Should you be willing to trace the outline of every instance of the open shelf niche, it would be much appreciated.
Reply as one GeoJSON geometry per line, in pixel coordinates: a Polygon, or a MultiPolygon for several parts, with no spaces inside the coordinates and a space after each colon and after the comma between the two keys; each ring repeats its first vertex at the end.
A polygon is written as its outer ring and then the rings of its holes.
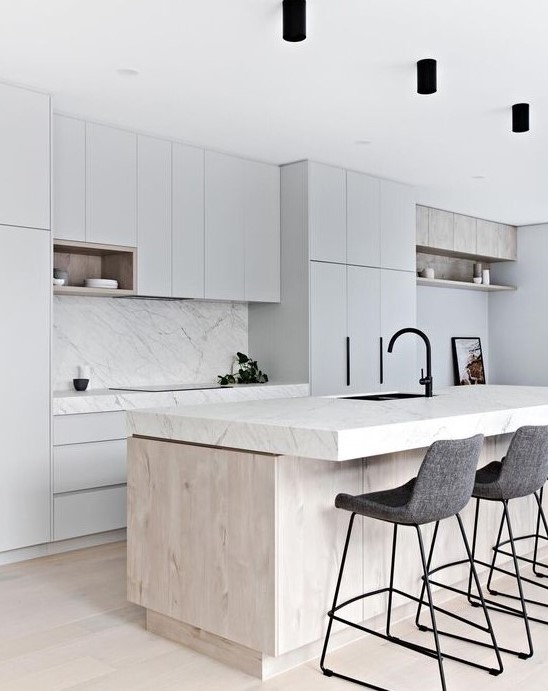
{"type": "Polygon", "coordinates": [[[67,271],[69,276],[67,285],[54,286],[54,295],[67,295],[120,297],[136,294],[136,249],[132,247],[126,247],[71,241],[56,240],[54,244],[54,268],[67,271]],[[86,288],[83,281],[88,278],[94,278],[113,279],[118,281],[119,289],[86,288]]]}
{"type": "Polygon", "coordinates": [[[486,262],[485,257],[473,256],[454,253],[450,254],[434,251],[430,247],[428,252],[423,252],[423,247],[417,247],[417,272],[427,267],[434,269],[435,279],[417,277],[417,285],[431,287],[473,290],[487,292],[516,290],[516,286],[503,286],[491,284],[487,285],[474,283],[472,279],[474,262],[479,262],[483,264],[483,268],[490,268],[490,264],[486,262]]]}

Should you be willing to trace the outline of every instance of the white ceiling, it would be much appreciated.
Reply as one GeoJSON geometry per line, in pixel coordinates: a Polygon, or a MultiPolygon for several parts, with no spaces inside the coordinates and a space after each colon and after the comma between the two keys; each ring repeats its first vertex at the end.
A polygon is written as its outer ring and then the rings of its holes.
{"type": "Polygon", "coordinates": [[[293,45],[281,39],[281,0],[4,0],[0,2],[0,79],[48,90],[55,95],[54,109],[275,163],[310,158],[417,185],[419,202],[504,222],[522,224],[548,221],[548,40],[548,2],[538,0],[308,0],[308,39],[293,45]],[[429,97],[415,94],[415,62],[425,56],[438,59],[438,93],[429,97]],[[531,102],[531,133],[512,134],[510,105],[522,101],[531,102]],[[139,77],[121,77],[117,68],[137,68],[139,77]],[[355,140],[371,140],[370,145],[357,145],[355,140]]]}

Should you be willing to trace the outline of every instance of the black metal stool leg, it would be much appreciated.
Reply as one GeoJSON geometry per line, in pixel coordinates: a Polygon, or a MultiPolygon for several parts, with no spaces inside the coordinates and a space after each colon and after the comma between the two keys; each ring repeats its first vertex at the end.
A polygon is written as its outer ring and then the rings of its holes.
{"type": "MultiPolygon", "coordinates": [[[[546,539],[548,539],[548,526],[542,505],[543,499],[544,487],[541,487],[539,494],[535,493],[535,498],[538,506],[537,521],[537,525],[535,537],[535,542],[533,560],[533,571],[536,576],[540,578],[546,577],[548,573],[542,573],[537,570],[539,565],[538,562],[538,544],[540,536],[540,524],[542,523],[544,528],[546,539]]],[[[540,564],[541,568],[548,569],[548,565],[544,564],[540,564]]]]}
{"type": "Polygon", "coordinates": [[[503,513],[501,517],[501,520],[497,537],[493,551],[493,555],[489,571],[489,574],[486,586],[489,593],[497,596],[498,592],[492,589],[491,584],[494,571],[495,570],[496,560],[499,552],[501,539],[506,515],[508,514],[503,509],[503,513]]]}
{"type": "MultiPolygon", "coordinates": [[[[477,536],[479,516],[480,500],[476,498],[476,503],[474,519],[473,535],[472,539],[471,556],[471,561],[474,562],[477,543],[477,536]]],[[[469,575],[467,593],[467,597],[468,601],[472,606],[476,606],[478,604],[471,598],[472,575],[472,571],[470,568],[469,575]]]]}
{"type": "Polygon", "coordinates": [[[417,524],[416,527],[418,539],[425,586],[428,599],[428,603],[431,617],[432,627],[437,655],[437,659],[442,690],[446,691],[446,685],[443,664],[443,657],[442,657],[436,620],[432,595],[426,558],[422,536],[420,528],[417,524]]]}
{"type": "Polygon", "coordinates": [[[518,656],[523,659],[526,659],[532,656],[534,651],[526,607],[518,561],[510,518],[508,510],[508,501],[503,499],[504,517],[505,517],[509,536],[509,541],[511,548],[513,561],[522,609],[522,613],[525,627],[529,650],[529,653],[522,653],[518,656]]]}
{"type": "MultiPolygon", "coordinates": [[[[427,629],[420,624],[420,617],[422,606],[424,603],[424,597],[426,585],[425,581],[423,581],[420,594],[415,619],[415,625],[421,630],[425,630],[427,629]]],[[[439,526],[439,521],[436,521],[433,535],[429,552],[427,563],[427,569],[430,574],[430,572],[433,554],[438,532],[439,526]]]]}
{"type": "Polygon", "coordinates": [[[349,545],[354,521],[356,514],[352,512],[349,522],[346,539],[336,586],[331,610],[328,613],[328,625],[320,662],[320,667],[325,676],[332,676],[332,671],[324,667],[324,663],[333,622],[333,612],[336,608],[346,560],[349,545]]]}
{"type": "Polygon", "coordinates": [[[386,636],[391,636],[390,631],[393,595],[394,583],[394,577],[396,553],[397,541],[398,524],[395,522],[393,530],[392,552],[391,557],[390,578],[388,594],[387,619],[386,624],[386,636]]]}

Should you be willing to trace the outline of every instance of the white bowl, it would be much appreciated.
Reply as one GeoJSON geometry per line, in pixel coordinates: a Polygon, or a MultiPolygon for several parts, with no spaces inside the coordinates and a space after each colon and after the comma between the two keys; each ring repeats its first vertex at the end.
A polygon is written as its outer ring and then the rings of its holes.
{"type": "Polygon", "coordinates": [[[480,277],[474,277],[473,280],[474,283],[477,284],[481,284],[482,282],[482,278],[480,277]]]}
{"type": "Polygon", "coordinates": [[[65,284],[65,279],[59,278],[53,278],[53,285],[57,286],[61,286],[65,284]]]}

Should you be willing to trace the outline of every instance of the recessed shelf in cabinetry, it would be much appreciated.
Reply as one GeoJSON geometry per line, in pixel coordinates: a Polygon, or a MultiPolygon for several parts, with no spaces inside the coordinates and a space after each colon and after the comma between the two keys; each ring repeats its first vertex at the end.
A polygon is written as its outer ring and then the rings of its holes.
{"type": "Polygon", "coordinates": [[[445,288],[451,288],[489,292],[502,291],[515,291],[517,287],[513,286],[490,285],[478,284],[462,281],[458,281],[442,279],[431,279],[419,277],[417,279],[417,285],[422,286],[445,288]]]}
{"type": "Polygon", "coordinates": [[[472,260],[476,262],[501,262],[514,261],[513,259],[500,257],[497,256],[471,253],[423,245],[417,245],[416,249],[418,253],[422,253],[440,256],[472,260]]]}
{"type": "Polygon", "coordinates": [[[103,296],[108,297],[134,295],[136,291],[136,249],[132,247],[126,247],[80,242],[57,240],[54,244],[54,268],[66,270],[69,275],[69,284],[62,286],[54,286],[54,294],[58,295],[103,296]],[[108,289],[86,288],[83,283],[86,278],[95,278],[114,279],[118,281],[119,289],[108,289]]]}

